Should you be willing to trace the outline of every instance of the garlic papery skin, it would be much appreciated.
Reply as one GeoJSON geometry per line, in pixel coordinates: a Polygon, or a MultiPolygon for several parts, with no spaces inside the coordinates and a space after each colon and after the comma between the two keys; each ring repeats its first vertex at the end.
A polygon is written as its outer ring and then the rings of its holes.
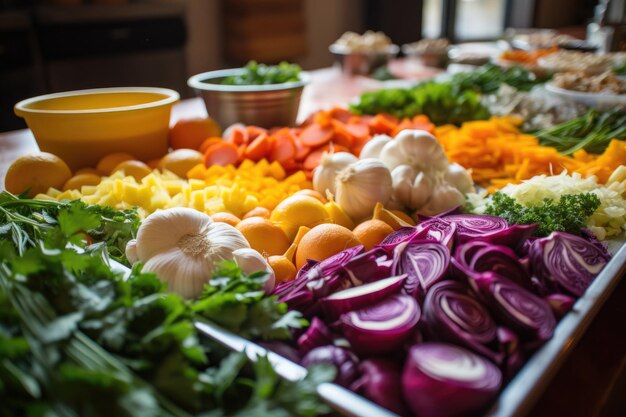
{"type": "Polygon", "coordinates": [[[320,164],[314,171],[313,176],[313,188],[323,195],[327,195],[327,191],[334,195],[336,193],[335,184],[335,179],[337,173],[358,160],[358,158],[352,154],[347,152],[340,152],[336,153],[324,153],[321,159],[320,164]]]}
{"type": "Polygon", "coordinates": [[[391,170],[401,165],[409,165],[418,172],[422,171],[428,173],[445,172],[449,164],[449,162],[441,145],[434,136],[425,131],[419,130],[405,129],[396,135],[395,139],[385,144],[380,153],[380,160],[391,170]]]}
{"type": "Polygon", "coordinates": [[[408,208],[413,210],[418,209],[424,205],[429,200],[432,190],[432,182],[428,176],[422,172],[417,173],[413,168],[407,165],[401,165],[392,170],[393,197],[398,201],[408,208]]]}
{"type": "Polygon", "coordinates": [[[417,213],[422,215],[433,216],[454,208],[463,205],[465,201],[464,195],[457,189],[446,182],[440,181],[434,185],[430,198],[427,203],[417,210],[417,213]]]}
{"type": "Polygon", "coordinates": [[[267,278],[264,284],[264,291],[268,294],[273,291],[275,283],[275,273],[271,267],[260,253],[254,249],[250,248],[244,248],[233,251],[233,259],[242,271],[248,275],[256,272],[263,271],[267,272],[267,278]]]}
{"type": "Polygon", "coordinates": [[[383,163],[376,159],[369,158],[355,162],[337,174],[336,183],[336,201],[350,217],[356,221],[361,220],[372,215],[374,207],[379,202],[385,205],[390,198],[393,190],[391,175],[389,171],[383,163]]]}
{"type": "Polygon", "coordinates": [[[473,180],[471,176],[471,172],[463,167],[457,163],[451,163],[448,168],[445,174],[444,179],[450,184],[456,188],[462,193],[465,194],[472,193],[476,191],[474,185],[473,180]]]}
{"type": "Polygon", "coordinates": [[[216,262],[233,259],[233,252],[238,249],[249,248],[249,244],[241,233],[234,227],[222,222],[215,222],[207,215],[194,209],[180,207],[154,212],[143,221],[137,233],[136,246],[137,261],[143,262],[143,272],[154,272],[161,280],[167,283],[169,291],[175,292],[186,298],[191,298],[200,295],[204,286],[210,279],[215,269],[216,262]]]}
{"type": "Polygon", "coordinates": [[[131,265],[138,261],[137,250],[137,243],[136,239],[132,239],[127,242],[125,249],[125,254],[128,261],[131,265]]]}
{"type": "Polygon", "coordinates": [[[386,144],[392,140],[390,136],[382,134],[384,135],[376,135],[371,138],[363,147],[359,156],[359,159],[375,158],[379,158],[381,152],[383,148],[386,144]]]}

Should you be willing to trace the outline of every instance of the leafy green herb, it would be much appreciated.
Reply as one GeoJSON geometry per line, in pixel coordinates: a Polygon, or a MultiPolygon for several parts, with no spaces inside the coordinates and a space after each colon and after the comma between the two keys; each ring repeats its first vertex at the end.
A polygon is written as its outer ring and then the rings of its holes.
{"type": "Polygon", "coordinates": [[[460,92],[471,90],[483,94],[491,94],[497,92],[502,84],[507,84],[521,91],[528,91],[538,84],[545,83],[550,78],[539,78],[532,72],[518,66],[514,66],[509,68],[505,68],[492,64],[487,64],[473,71],[457,73],[452,78],[451,83],[454,91],[460,92]]]}
{"type": "Polygon", "coordinates": [[[490,115],[487,109],[481,104],[479,95],[472,90],[456,91],[451,83],[443,83],[427,82],[410,89],[386,89],[362,94],[359,98],[357,103],[350,105],[351,110],[359,114],[369,114],[388,113],[401,118],[423,114],[429,117],[434,124],[440,125],[449,123],[459,125],[465,121],[487,119],[490,115]]]}
{"type": "Polygon", "coordinates": [[[297,311],[288,311],[286,303],[278,303],[276,296],[266,297],[263,288],[267,273],[260,272],[247,275],[232,261],[222,262],[197,302],[193,306],[194,312],[222,326],[247,338],[268,340],[285,339],[291,338],[291,330],[304,327],[307,323],[297,311]]]}
{"type": "Polygon", "coordinates": [[[612,139],[626,139],[626,113],[622,110],[617,109],[606,112],[600,112],[596,110],[591,110],[582,116],[562,123],[549,128],[538,131],[534,134],[539,138],[541,145],[555,147],[561,154],[570,155],[578,150],[583,149],[591,153],[602,153],[606,148],[612,139]]]}
{"type": "Polygon", "coordinates": [[[229,85],[258,85],[277,84],[300,81],[300,75],[301,69],[298,65],[282,62],[274,66],[259,64],[255,61],[250,61],[244,68],[243,74],[226,77],[222,80],[220,84],[229,85]]]}
{"type": "Polygon", "coordinates": [[[622,76],[626,75],[626,60],[624,60],[620,65],[614,68],[615,75],[622,76]]]}
{"type": "MultiPolygon", "coordinates": [[[[127,279],[110,269],[108,249],[118,244],[88,243],[82,233],[100,232],[103,238],[111,238],[119,229],[110,232],[104,226],[128,215],[76,202],[61,203],[19,199],[7,194],[0,194],[0,393],[0,416],[42,415],[55,416],[87,415],[96,417],[113,415],[146,417],[206,415],[248,415],[243,410],[266,410],[272,415],[312,416],[328,411],[328,407],[315,398],[315,385],[332,378],[332,374],[314,371],[303,381],[295,383],[280,380],[265,362],[252,367],[244,355],[231,353],[216,343],[199,336],[194,327],[195,314],[191,303],[174,294],[164,293],[164,285],[152,274],[142,273],[140,267],[134,268],[127,279]]],[[[264,302],[270,299],[257,296],[265,278],[260,274],[245,275],[231,264],[224,264],[216,284],[207,288],[207,299],[217,300],[228,293],[255,318],[236,323],[243,330],[255,334],[250,327],[260,325],[259,337],[285,337],[289,328],[302,324],[298,316],[281,315],[281,306],[264,302]]],[[[218,308],[212,312],[226,314],[230,312],[218,308]]]]}
{"type": "Polygon", "coordinates": [[[582,229],[586,224],[589,218],[601,204],[599,199],[594,193],[585,193],[561,196],[558,202],[546,198],[539,204],[526,207],[518,202],[513,198],[501,192],[497,192],[491,196],[486,208],[485,214],[501,217],[505,219],[511,224],[538,224],[535,235],[540,236],[546,236],[555,231],[560,231],[580,235],[582,229]]]}

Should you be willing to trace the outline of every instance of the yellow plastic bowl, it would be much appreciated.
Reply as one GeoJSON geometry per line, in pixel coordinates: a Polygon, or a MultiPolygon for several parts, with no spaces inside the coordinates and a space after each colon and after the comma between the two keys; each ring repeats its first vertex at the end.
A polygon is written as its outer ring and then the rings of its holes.
{"type": "Polygon", "coordinates": [[[16,104],[14,110],[17,115],[25,119],[28,126],[32,131],[41,150],[52,153],[60,157],[74,170],[83,167],[94,167],[103,156],[115,152],[127,152],[144,161],[162,156],[167,152],[169,123],[171,106],[181,98],[176,91],[162,88],[127,87],[123,88],[107,88],[73,91],[44,95],[24,100],[16,104]]]}

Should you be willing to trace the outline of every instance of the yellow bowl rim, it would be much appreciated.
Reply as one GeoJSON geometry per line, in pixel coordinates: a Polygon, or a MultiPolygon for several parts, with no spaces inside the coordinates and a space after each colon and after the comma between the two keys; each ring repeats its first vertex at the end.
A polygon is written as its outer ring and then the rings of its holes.
{"type": "Polygon", "coordinates": [[[180,94],[172,89],[153,87],[113,87],[109,88],[102,88],[77,90],[41,95],[23,100],[14,105],[14,112],[21,117],[26,114],[87,114],[108,113],[138,110],[172,104],[180,100],[180,94]],[[165,98],[155,101],[136,105],[117,107],[79,110],[49,110],[33,109],[27,108],[28,105],[40,101],[66,97],[94,94],[125,93],[151,93],[165,95],[165,98]]]}

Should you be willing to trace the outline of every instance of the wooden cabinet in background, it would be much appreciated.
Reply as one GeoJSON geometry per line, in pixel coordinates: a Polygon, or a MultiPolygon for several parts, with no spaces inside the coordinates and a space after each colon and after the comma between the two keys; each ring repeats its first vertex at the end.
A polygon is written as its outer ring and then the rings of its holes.
{"type": "Polygon", "coordinates": [[[265,63],[275,63],[285,60],[290,62],[307,54],[306,25],[304,11],[304,0],[228,0],[222,2],[224,43],[224,52],[225,58],[229,63],[238,65],[243,64],[252,59],[265,63]]]}

